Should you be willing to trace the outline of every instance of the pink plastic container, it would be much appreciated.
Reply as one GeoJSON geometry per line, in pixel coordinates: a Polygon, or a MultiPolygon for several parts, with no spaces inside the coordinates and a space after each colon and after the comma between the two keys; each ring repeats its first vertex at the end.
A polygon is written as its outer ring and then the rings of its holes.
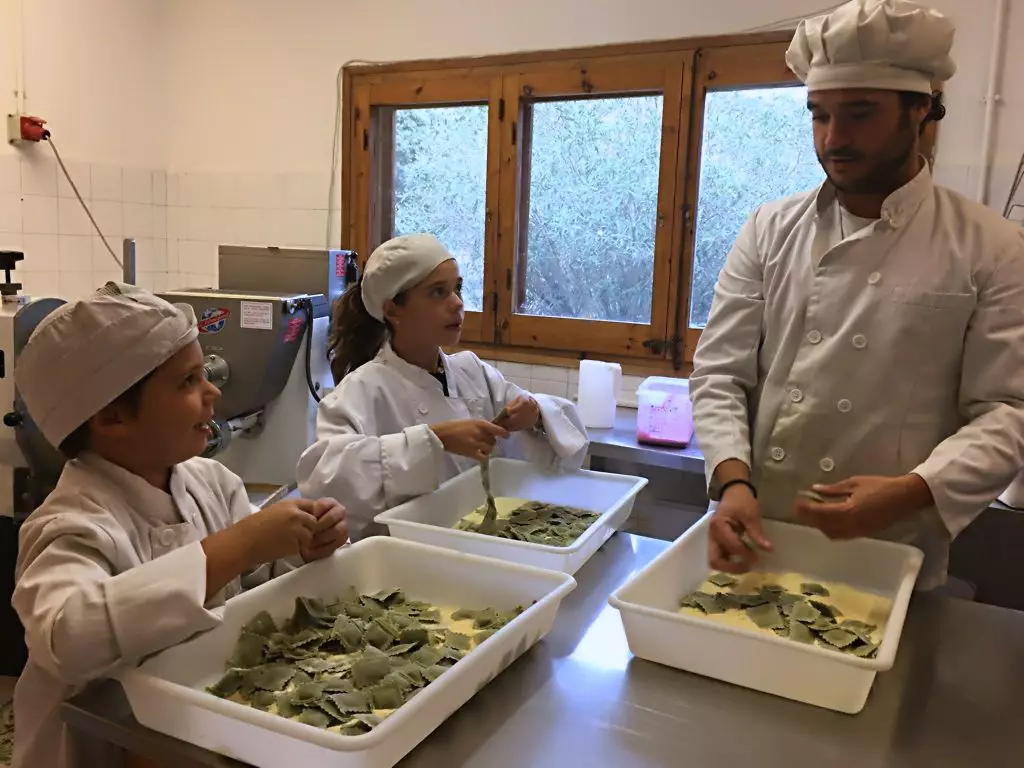
{"type": "Polygon", "coordinates": [[[650,377],[643,382],[637,391],[638,405],[637,430],[637,441],[643,443],[676,447],[686,447],[693,438],[694,430],[692,414],[692,405],[689,397],[688,380],[663,377],[650,377]]]}

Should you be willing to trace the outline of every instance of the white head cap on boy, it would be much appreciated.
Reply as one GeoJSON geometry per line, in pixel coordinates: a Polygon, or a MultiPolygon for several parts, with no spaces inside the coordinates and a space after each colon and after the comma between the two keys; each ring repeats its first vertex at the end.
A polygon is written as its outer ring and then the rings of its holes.
{"type": "Polygon", "coordinates": [[[72,432],[195,339],[198,334],[194,312],[190,305],[173,305],[144,290],[128,285],[109,283],[88,297],[62,306],[46,317],[34,331],[18,360],[16,371],[16,383],[32,417],[50,444],[58,447],[72,432]]]}
{"type": "Polygon", "coordinates": [[[428,234],[415,234],[395,238],[384,243],[373,252],[367,261],[360,285],[363,302],[369,314],[383,323],[385,302],[393,299],[403,291],[415,286],[431,274],[439,265],[454,258],[435,236],[428,234]]]}
{"type": "Polygon", "coordinates": [[[828,14],[804,20],[799,24],[786,56],[787,66],[813,91],[860,88],[916,92],[931,95],[934,81],[944,82],[953,76],[957,68],[950,54],[956,29],[949,19],[928,6],[908,0],[851,0],[828,14]]]}

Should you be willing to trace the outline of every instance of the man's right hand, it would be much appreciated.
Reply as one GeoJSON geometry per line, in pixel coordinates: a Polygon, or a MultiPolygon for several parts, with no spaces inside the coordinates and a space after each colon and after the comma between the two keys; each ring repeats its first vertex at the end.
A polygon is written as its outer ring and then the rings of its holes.
{"type": "Polygon", "coordinates": [[[747,485],[736,483],[725,490],[711,521],[709,535],[709,565],[716,570],[735,574],[747,572],[758,560],[757,552],[745,544],[740,535],[746,533],[756,546],[766,551],[771,551],[773,546],[762,531],[760,506],[752,490],[747,485]]]}
{"type": "Polygon", "coordinates": [[[441,423],[430,426],[432,430],[442,443],[446,452],[463,456],[480,461],[484,460],[492,453],[498,438],[507,439],[510,433],[503,427],[486,420],[468,419],[441,423]]]}

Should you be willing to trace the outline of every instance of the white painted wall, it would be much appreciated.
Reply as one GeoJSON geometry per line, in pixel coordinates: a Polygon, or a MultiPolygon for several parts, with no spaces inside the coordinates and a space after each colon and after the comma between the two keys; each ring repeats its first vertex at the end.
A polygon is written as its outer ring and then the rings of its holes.
{"type": "MultiPolygon", "coordinates": [[[[26,112],[47,118],[57,147],[115,251],[120,255],[120,238],[125,235],[137,237],[141,285],[164,288],[169,278],[166,260],[166,115],[167,36],[162,19],[165,4],[160,0],[0,0],[0,108],[4,116],[18,108],[15,92],[19,68],[23,73],[26,112]]],[[[109,279],[118,279],[121,272],[99,239],[61,175],[48,145],[33,145],[17,151],[6,143],[6,127],[0,130],[0,249],[24,250],[27,256],[17,273],[29,294],[77,297],[109,279]]]]}
{"type": "MultiPolygon", "coordinates": [[[[26,110],[49,119],[62,153],[70,158],[130,167],[163,167],[166,163],[165,101],[167,72],[165,50],[169,40],[162,17],[167,4],[159,0],[0,0],[0,103],[5,114],[13,110],[16,61],[19,45],[24,49],[26,110]],[[23,8],[24,21],[21,30],[17,22],[18,8],[23,8]]],[[[3,142],[0,152],[6,154],[13,151],[3,142]]]]}
{"type": "MultiPolygon", "coordinates": [[[[263,170],[271,172],[321,172],[329,167],[335,77],[338,66],[351,59],[390,60],[473,55],[664,38],[731,33],[822,9],[823,0],[718,0],[714,3],[687,0],[522,0],[512,6],[496,0],[463,0],[343,2],[336,0],[307,0],[299,6],[279,0],[179,0],[170,7],[172,127],[167,158],[172,171],[229,172],[263,170]],[[209,138],[211,124],[230,137],[220,142],[209,138]]],[[[948,87],[949,114],[941,131],[939,171],[945,184],[970,192],[980,150],[983,101],[996,0],[931,0],[958,25],[955,52],[960,70],[948,87]]],[[[998,185],[1024,147],[1014,147],[1024,118],[1024,78],[1007,78],[994,177],[998,185]]],[[[1010,40],[1024,38],[1024,0],[1012,0],[1010,40]]],[[[1018,72],[1024,72],[1019,44],[1010,56],[1018,72]]]]}

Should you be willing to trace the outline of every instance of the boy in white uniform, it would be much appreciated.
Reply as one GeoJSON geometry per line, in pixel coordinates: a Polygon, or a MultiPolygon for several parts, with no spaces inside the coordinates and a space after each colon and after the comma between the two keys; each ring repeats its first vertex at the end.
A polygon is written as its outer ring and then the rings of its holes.
{"type": "Polygon", "coordinates": [[[13,603],[25,627],[30,658],[15,691],[15,768],[118,765],[121,756],[110,747],[87,753],[75,746],[59,715],[59,704],[90,683],[218,624],[219,616],[210,611],[241,591],[303,563],[329,555],[349,538],[345,510],[332,499],[285,501],[254,514],[241,480],[215,461],[200,458],[219,391],[205,379],[194,316],[189,306],[175,306],[136,288],[110,283],[91,297],[59,308],[39,325],[18,361],[17,383],[32,416],[47,439],[69,457],[54,493],[22,524],[13,603]]]}

